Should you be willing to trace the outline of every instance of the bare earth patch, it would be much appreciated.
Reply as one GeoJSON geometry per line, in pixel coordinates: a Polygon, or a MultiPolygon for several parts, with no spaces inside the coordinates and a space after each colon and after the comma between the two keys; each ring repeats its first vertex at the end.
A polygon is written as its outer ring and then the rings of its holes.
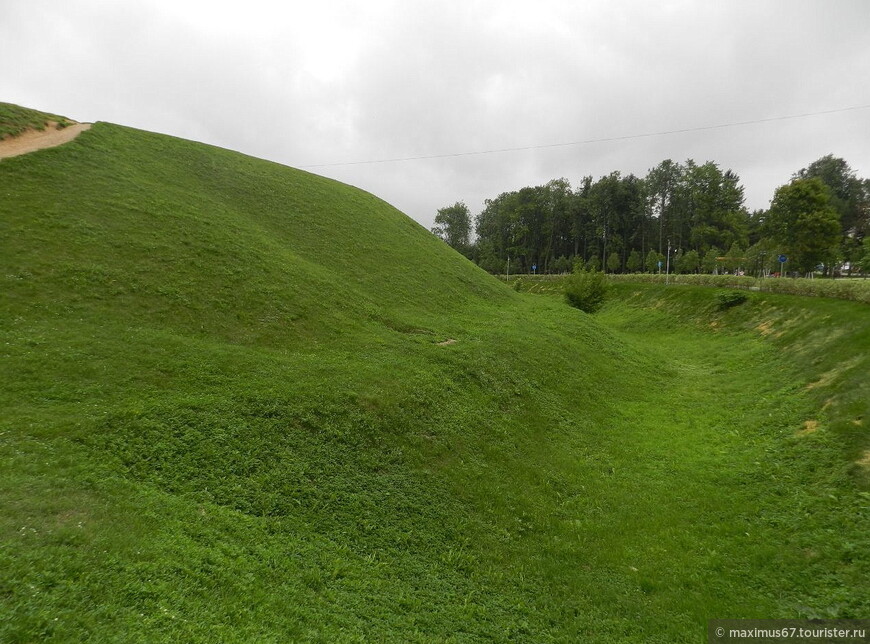
{"type": "Polygon", "coordinates": [[[764,336],[769,335],[772,331],[773,321],[764,321],[755,328],[764,336]]]}
{"type": "Polygon", "coordinates": [[[438,347],[439,346],[448,346],[456,343],[457,341],[454,339],[450,338],[446,340],[441,342],[436,343],[438,347]]]}
{"type": "Polygon", "coordinates": [[[17,156],[38,150],[57,146],[71,141],[81,133],[92,126],[88,123],[75,123],[64,128],[58,130],[55,123],[49,123],[45,130],[41,131],[32,129],[14,137],[0,140],[0,159],[17,156]]]}
{"type": "Polygon", "coordinates": [[[864,455],[860,459],[856,461],[856,464],[865,467],[870,468],[870,449],[864,453],[864,455]]]}
{"type": "Polygon", "coordinates": [[[821,387],[826,387],[832,384],[835,379],[842,376],[861,362],[861,357],[858,356],[825,373],[817,380],[806,385],[805,390],[812,390],[821,387]]]}
{"type": "Polygon", "coordinates": [[[797,433],[798,436],[802,436],[810,434],[815,432],[819,429],[819,424],[817,420],[808,420],[804,422],[804,428],[800,430],[797,433]]]}

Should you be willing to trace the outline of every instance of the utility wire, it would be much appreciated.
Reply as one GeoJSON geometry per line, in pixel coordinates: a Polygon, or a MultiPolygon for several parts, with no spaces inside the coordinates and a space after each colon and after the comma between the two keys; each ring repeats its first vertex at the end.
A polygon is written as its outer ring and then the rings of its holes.
{"type": "Polygon", "coordinates": [[[589,139],[578,141],[485,150],[419,156],[403,157],[358,161],[314,164],[295,166],[299,168],[317,168],[387,163],[450,158],[503,153],[585,145],[598,143],[619,141],[728,128],[755,124],[789,120],[844,112],[862,110],[870,108],[870,104],[799,114],[772,117],[704,126],[628,135],[589,139]]]}

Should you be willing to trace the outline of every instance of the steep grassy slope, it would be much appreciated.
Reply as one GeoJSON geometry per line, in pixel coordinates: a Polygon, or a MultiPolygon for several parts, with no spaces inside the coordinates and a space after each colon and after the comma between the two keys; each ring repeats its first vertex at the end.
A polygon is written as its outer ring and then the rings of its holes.
{"type": "Polygon", "coordinates": [[[660,311],[654,332],[647,311],[613,304],[599,322],[552,299],[518,295],[483,273],[384,202],[351,187],[227,151],[107,124],[98,124],[67,145],[0,162],[0,265],[4,285],[0,313],[0,596],[2,641],[512,641],[697,642],[708,618],[727,616],[859,616],[868,611],[866,497],[837,436],[819,444],[794,437],[817,404],[805,385],[817,378],[755,332],[711,333],[660,311]]]}
{"type": "Polygon", "coordinates": [[[16,189],[3,204],[5,239],[14,246],[6,257],[17,280],[12,296],[24,306],[88,312],[96,308],[110,316],[162,327],[214,335],[233,342],[265,344],[294,342],[303,337],[355,327],[360,318],[387,315],[386,323],[404,324],[388,317],[414,311],[436,311],[475,297],[505,297],[485,276],[421,230],[419,226],[374,197],[347,186],[225,151],[99,123],[83,140],[45,153],[5,162],[6,184],[16,189]],[[421,255],[431,261],[413,262],[421,255]]]}

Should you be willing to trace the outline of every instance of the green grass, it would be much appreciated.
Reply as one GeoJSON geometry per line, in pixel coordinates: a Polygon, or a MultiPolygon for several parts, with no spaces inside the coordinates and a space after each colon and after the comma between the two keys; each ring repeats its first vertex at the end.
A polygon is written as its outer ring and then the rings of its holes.
{"type": "Polygon", "coordinates": [[[815,279],[797,278],[761,278],[733,275],[684,274],[668,275],[645,273],[647,274],[617,274],[609,275],[610,281],[638,283],[663,284],[667,282],[672,284],[740,288],[771,293],[799,295],[843,299],[870,304],[870,279],[859,277],[833,279],[819,278],[815,279]]]}
{"type": "MultiPolygon", "coordinates": [[[[748,294],[747,301],[724,312],[717,310],[722,291],[688,286],[668,287],[623,283],[614,285],[617,299],[641,308],[665,308],[681,322],[705,328],[715,333],[725,329],[759,336],[781,353],[787,356],[788,363],[795,368],[802,386],[801,393],[818,411],[818,419],[844,449],[849,460],[859,460],[870,446],[866,423],[870,410],[870,315],[866,305],[821,297],[800,297],[762,292],[748,294]]],[[[867,471],[858,467],[853,473],[865,476],[867,471]]]]}
{"type": "Polygon", "coordinates": [[[475,267],[412,221],[371,195],[332,181],[215,148],[100,123],[69,144],[0,162],[0,259],[4,288],[0,312],[0,604],[0,642],[495,641],[696,642],[714,617],[860,617],[868,614],[868,482],[864,465],[868,339],[864,305],[763,294],[720,312],[711,290],[622,285],[600,314],[588,316],[554,299],[516,293],[475,267]],[[817,421],[816,431],[800,434],[807,420],[817,421]]]}
{"type": "MultiPolygon", "coordinates": [[[[608,274],[607,278],[612,283],[705,286],[719,288],[735,288],[772,293],[841,299],[870,304],[870,281],[865,277],[859,277],[832,279],[780,278],[760,278],[732,275],[678,274],[669,275],[644,273],[642,274],[608,274]]],[[[567,275],[523,275],[506,279],[504,275],[499,278],[510,283],[516,291],[540,294],[551,294],[563,291],[567,275]]]]}
{"type": "Polygon", "coordinates": [[[0,102],[0,140],[9,137],[13,137],[29,129],[44,130],[50,122],[56,123],[58,128],[65,128],[73,122],[64,117],[21,107],[13,104],[0,102]]]}

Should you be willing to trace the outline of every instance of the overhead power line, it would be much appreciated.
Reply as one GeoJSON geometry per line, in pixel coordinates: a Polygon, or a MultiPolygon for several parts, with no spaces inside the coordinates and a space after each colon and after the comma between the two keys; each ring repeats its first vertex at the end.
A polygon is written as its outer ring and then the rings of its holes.
{"type": "Polygon", "coordinates": [[[318,168],[389,163],[461,157],[555,148],[586,145],[590,144],[628,140],[736,127],[764,123],[804,118],[859,110],[870,109],[870,104],[861,105],[807,113],[779,116],[718,124],[653,132],[598,138],[567,142],[462,152],[368,160],[300,165],[299,168],[318,168]]]}

